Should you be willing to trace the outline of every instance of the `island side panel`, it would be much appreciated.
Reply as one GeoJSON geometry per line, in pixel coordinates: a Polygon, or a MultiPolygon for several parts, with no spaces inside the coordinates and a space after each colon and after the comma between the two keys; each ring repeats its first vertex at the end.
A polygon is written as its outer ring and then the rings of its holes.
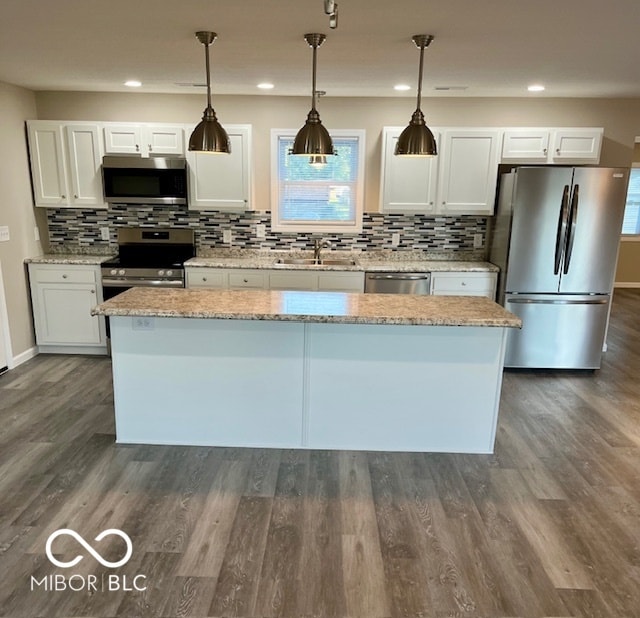
{"type": "Polygon", "coordinates": [[[493,452],[502,376],[505,329],[498,327],[464,327],[308,324],[307,329],[309,362],[308,427],[308,444],[309,448],[485,453],[493,452]]]}
{"type": "Polygon", "coordinates": [[[111,317],[111,328],[117,443],[275,447],[293,447],[302,445],[302,426],[304,325],[300,323],[176,318],[145,318],[145,324],[153,326],[149,329],[135,329],[133,317],[111,317]]]}

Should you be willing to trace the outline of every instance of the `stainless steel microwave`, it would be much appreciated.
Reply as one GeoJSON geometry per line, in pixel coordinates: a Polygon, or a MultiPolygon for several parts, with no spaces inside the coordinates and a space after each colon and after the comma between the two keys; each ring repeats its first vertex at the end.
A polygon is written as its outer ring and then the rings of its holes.
{"type": "Polygon", "coordinates": [[[148,204],[178,205],[187,203],[187,164],[185,158],[170,158],[156,157],[144,158],[117,156],[104,156],[102,170],[105,201],[109,203],[148,204]]]}

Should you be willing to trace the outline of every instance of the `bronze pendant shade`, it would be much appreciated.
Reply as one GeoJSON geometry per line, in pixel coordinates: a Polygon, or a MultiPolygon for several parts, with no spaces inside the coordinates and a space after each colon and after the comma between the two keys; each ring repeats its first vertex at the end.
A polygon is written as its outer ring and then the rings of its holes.
{"type": "Polygon", "coordinates": [[[195,33],[198,39],[205,47],[207,90],[207,106],[204,111],[201,122],[196,126],[190,137],[188,147],[189,151],[195,151],[217,153],[231,153],[231,148],[229,138],[227,133],[219,122],[213,109],[211,103],[210,69],[209,58],[209,47],[216,39],[216,33],[207,31],[200,31],[195,33]]]}
{"type": "Polygon", "coordinates": [[[421,99],[424,49],[430,44],[433,39],[433,35],[415,35],[413,38],[414,43],[420,50],[420,60],[417,102],[416,109],[412,116],[410,123],[402,132],[397,141],[394,154],[404,156],[433,156],[437,155],[437,147],[433,134],[425,122],[424,115],[420,109],[421,99]]]}
{"type": "Polygon", "coordinates": [[[313,51],[312,94],[312,108],[308,114],[307,119],[304,125],[298,132],[295,138],[290,154],[295,155],[304,155],[308,156],[317,155],[331,155],[335,154],[333,144],[330,136],[328,132],[321,122],[319,114],[316,108],[316,61],[317,49],[324,41],[326,37],[322,34],[313,33],[304,35],[305,41],[312,47],[313,51]]]}

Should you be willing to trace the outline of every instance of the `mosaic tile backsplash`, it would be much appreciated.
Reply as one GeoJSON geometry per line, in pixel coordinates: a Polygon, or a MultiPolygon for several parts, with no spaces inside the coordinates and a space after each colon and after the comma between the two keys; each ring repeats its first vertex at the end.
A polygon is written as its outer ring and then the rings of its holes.
{"type": "Polygon", "coordinates": [[[437,217],[422,215],[365,213],[363,219],[363,231],[358,234],[326,233],[322,234],[273,232],[270,225],[271,219],[269,211],[232,213],[217,211],[193,211],[183,207],[114,205],[105,210],[47,209],[50,248],[52,252],[74,249],[102,253],[115,252],[117,245],[117,228],[130,226],[188,228],[194,230],[198,254],[214,248],[236,248],[268,250],[309,250],[313,248],[313,239],[321,236],[331,242],[332,249],[351,251],[391,250],[395,251],[410,250],[444,253],[476,253],[481,260],[484,249],[474,249],[474,235],[481,234],[483,248],[487,232],[487,218],[470,216],[450,217],[437,217]],[[256,238],[256,227],[259,223],[266,227],[266,238],[256,238]],[[232,230],[232,245],[223,242],[223,230],[232,230]],[[391,246],[393,233],[400,233],[400,244],[396,247],[391,246]],[[109,228],[109,241],[101,240],[101,228],[109,228]]]}

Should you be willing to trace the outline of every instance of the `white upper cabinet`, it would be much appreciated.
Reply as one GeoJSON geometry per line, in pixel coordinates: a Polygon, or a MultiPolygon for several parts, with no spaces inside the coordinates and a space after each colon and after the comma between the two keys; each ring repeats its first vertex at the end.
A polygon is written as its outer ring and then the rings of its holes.
{"type": "Polygon", "coordinates": [[[506,163],[524,163],[563,164],[598,163],[600,159],[600,154],[603,135],[603,128],[507,128],[504,132],[501,160],[506,163]]]}
{"type": "Polygon", "coordinates": [[[508,129],[504,132],[502,152],[502,161],[527,161],[542,163],[547,161],[548,155],[550,134],[548,130],[544,129],[508,129]]]}
{"type": "Polygon", "coordinates": [[[552,132],[552,150],[551,154],[554,161],[559,162],[576,163],[585,162],[598,163],[600,158],[600,154],[603,135],[603,128],[578,128],[574,129],[568,128],[566,129],[554,129],[552,132]]]}
{"type": "MultiPolygon", "coordinates": [[[[436,193],[438,162],[438,157],[417,157],[395,156],[394,152],[398,137],[405,127],[384,127],[383,132],[380,207],[381,212],[435,213],[436,207],[436,193]]],[[[440,141],[438,132],[434,130],[434,136],[438,145],[440,141]]]]}
{"type": "Polygon", "coordinates": [[[28,129],[29,151],[35,201],[36,206],[49,207],[75,207],[106,208],[103,197],[101,170],[103,147],[98,124],[66,123],[55,121],[29,121],[27,125],[28,129]]]}
{"type": "Polygon", "coordinates": [[[439,146],[440,157],[437,200],[439,214],[451,215],[468,214],[493,215],[497,176],[497,168],[499,157],[499,145],[502,131],[498,129],[470,129],[451,129],[443,130],[439,146]]]}
{"type": "Polygon", "coordinates": [[[118,124],[110,123],[104,125],[105,153],[110,154],[130,154],[145,157],[157,155],[171,155],[184,156],[185,151],[184,140],[184,128],[179,125],[129,123],[118,124]]]}
{"type": "Polygon", "coordinates": [[[34,194],[36,206],[63,206],[67,204],[68,191],[63,142],[64,138],[63,127],[59,122],[40,121],[28,123],[29,152],[34,194]]]}
{"type": "Polygon", "coordinates": [[[65,129],[68,152],[68,162],[70,185],[70,205],[77,207],[106,207],[104,202],[101,169],[103,150],[101,144],[100,133],[97,125],[67,125],[65,129]]]}
{"type": "Polygon", "coordinates": [[[251,125],[226,125],[226,129],[231,143],[231,154],[215,153],[187,152],[187,160],[189,168],[189,208],[196,210],[227,210],[240,211],[252,209],[251,190],[251,125]]]}

